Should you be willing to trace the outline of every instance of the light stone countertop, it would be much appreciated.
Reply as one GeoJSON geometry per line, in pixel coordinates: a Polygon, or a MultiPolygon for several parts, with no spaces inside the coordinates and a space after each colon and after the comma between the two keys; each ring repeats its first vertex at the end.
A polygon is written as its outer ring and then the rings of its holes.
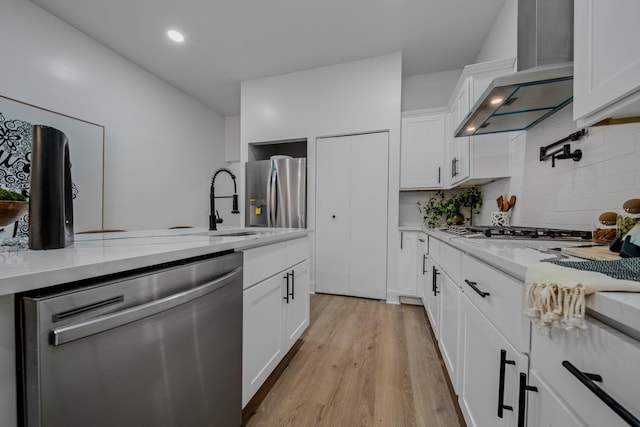
{"type": "MultiPolygon", "coordinates": [[[[424,229],[419,226],[401,226],[398,231],[407,231],[422,232],[441,241],[445,242],[469,255],[474,257],[515,278],[524,284],[525,276],[527,268],[545,259],[554,258],[553,254],[542,252],[548,249],[569,246],[577,246],[583,244],[579,241],[524,239],[516,240],[493,238],[471,238],[453,235],[440,230],[424,229]]],[[[587,313],[609,325],[635,338],[640,340],[640,293],[620,292],[598,292],[587,297],[587,313]]],[[[570,260],[582,261],[581,259],[569,257],[570,260]]]]}
{"type": "Polygon", "coordinates": [[[229,250],[237,251],[306,236],[311,232],[307,229],[239,228],[220,229],[216,232],[210,232],[205,228],[192,228],[194,229],[153,230],[76,235],[74,243],[67,248],[51,250],[16,250],[0,247],[0,296],[101,276],[229,250]],[[244,236],[224,236],[218,235],[236,231],[256,231],[260,234],[244,236]]]}

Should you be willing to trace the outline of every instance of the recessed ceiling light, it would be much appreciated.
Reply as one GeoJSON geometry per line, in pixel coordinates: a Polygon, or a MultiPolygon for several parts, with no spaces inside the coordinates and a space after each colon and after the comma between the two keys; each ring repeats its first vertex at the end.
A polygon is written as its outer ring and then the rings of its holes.
{"type": "Polygon", "coordinates": [[[472,126],[471,126],[466,129],[468,132],[472,132],[476,130],[476,128],[472,126]]]}
{"type": "Polygon", "coordinates": [[[180,43],[184,41],[184,36],[179,32],[175,30],[169,30],[167,33],[168,37],[172,40],[176,42],[180,43]]]}
{"type": "Polygon", "coordinates": [[[493,105],[496,105],[502,103],[503,101],[503,99],[499,97],[493,99],[489,102],[493,105]]]}

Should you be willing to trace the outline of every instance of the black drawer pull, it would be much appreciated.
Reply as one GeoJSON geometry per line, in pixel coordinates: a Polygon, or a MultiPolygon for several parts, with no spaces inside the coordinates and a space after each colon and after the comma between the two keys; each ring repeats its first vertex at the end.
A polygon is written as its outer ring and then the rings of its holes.
{"type": "Polygon", "coordinates": [[[483,298],[490,296],[490,293],[481,291],[477,286],[477,282],[472,282],[467,279],[465,279],[465,283],[466,283],[477,293],[483,298]]]}
{"type": "Polygon", "coordinates": [[[635,427],[640,427],[640,420],[631,413],[597,385],[594,381],[602,382],[602,376],[595,374],[588,374],[581,371],[568,361],[564,360],[561,364],[584,385],[617,414],[629,425],[635,427]]]}
{"type": "Polygon", "coordinates": [[[286,279],[286,286],[285,297],[283,297],[284,301],[285,299],[288,305],[289,303],[290,299],[289,297],[290,295],[289,291],[290,287],[289,277],[289,273],[287,272],[285,276],[282,277],[285,279],[286,279]]]}
{"type": "Polygon", "coordinates": [[[506,350],[501,349],[500,362],[499,386],[498,395],[498,417],[503,419],[503,412],[506,408],[506,410],[513,411],[513,407],[508,405],[504,405],[504,397],[505,375],[505,368],[507,364],[512,365],[516,365],[515,361],[506,359],[506,350]]]}
{"type": "Polygon", "coordinates": [[[527,377],[525,373],[520,373],[519,390],[519,395],[518,418],[518,427],[525,427],[526,409],[526,392],[529,391],[538,392],[538,388],[534,386],[530,386],[526,384],[526,377],[527,377]]]}
{"type": "Polygon", "coordinates": [[[423,276],[427,271],[425,266],[427,258],[427,255],[425,254],[423,254],[422,271],[423,276]]]}
{"type": "Polygon", "coordinates": [[[432,276],[432,291],[435,297],[439,292],[437,285],[437,275],[441,274],[440,273],[436,267],[434,265],[432,268],[433,275],[432,276]]]}

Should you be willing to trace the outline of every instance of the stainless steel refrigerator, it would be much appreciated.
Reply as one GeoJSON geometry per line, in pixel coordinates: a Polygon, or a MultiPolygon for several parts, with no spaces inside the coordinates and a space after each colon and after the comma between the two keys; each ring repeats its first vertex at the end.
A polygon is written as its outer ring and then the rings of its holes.
{"type": "Polygon", "coordinates": [[[246,162],[246,191],[245,204],[246,226],[251,227],[306,228],[306,158],[293,158],[286,156],[274,156],[269,160],[246,162]]]}

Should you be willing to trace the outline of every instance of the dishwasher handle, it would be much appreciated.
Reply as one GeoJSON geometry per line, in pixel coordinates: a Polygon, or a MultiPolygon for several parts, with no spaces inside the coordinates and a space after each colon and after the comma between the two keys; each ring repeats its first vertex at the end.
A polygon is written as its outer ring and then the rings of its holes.
{"type": "Polygon", "coordinates": [[[194,288],[154,301],[136,306],[117,312],[101,316],[82,322],[52,329],[50,333],[50,345],[57,346],[127,324],[159,313],[199,298],[220,288],[242,277],[242,267],[238,267],[229,273],[223,276],[194,288]]]}

